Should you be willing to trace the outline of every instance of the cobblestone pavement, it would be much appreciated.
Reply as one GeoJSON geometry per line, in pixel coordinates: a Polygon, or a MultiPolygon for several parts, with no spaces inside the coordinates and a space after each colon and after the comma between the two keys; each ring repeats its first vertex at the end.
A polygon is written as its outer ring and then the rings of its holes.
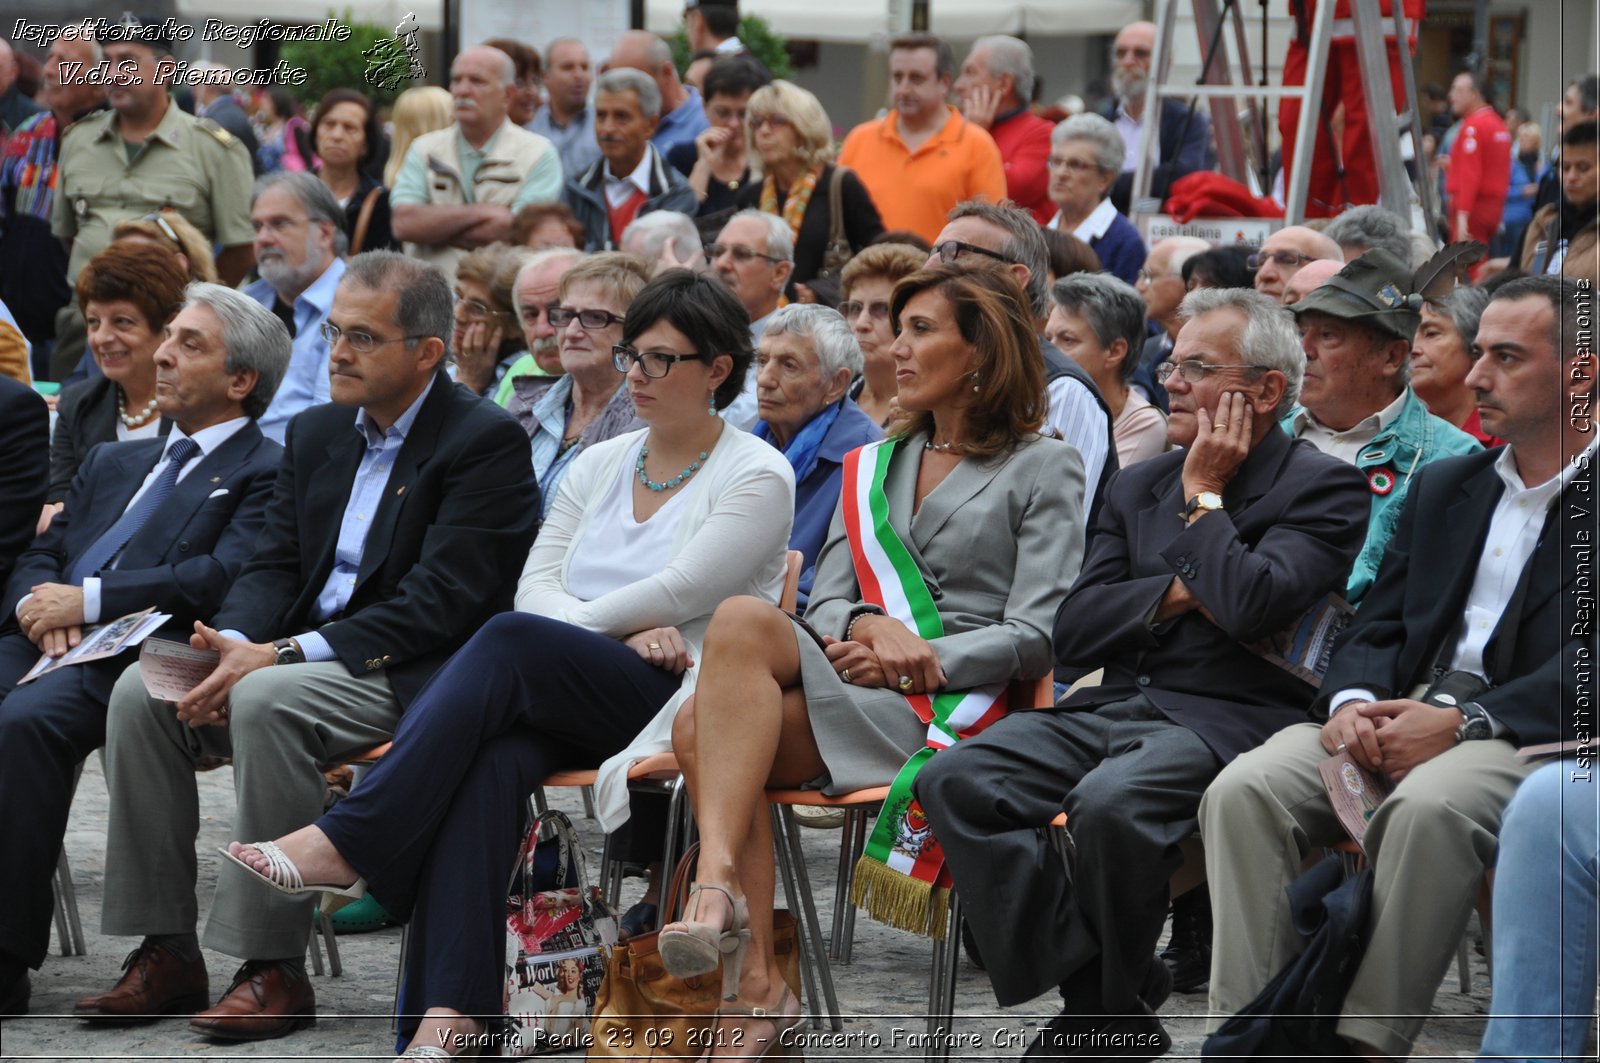
{"type": "MultiPolygon", "coordinates": [[[[174,1019],[123,1029],[91,1027],[69,1016],[76,997],[113,985],[131,941],[99,935],[107,797],[98,756],[87,762],[65,840],[87,940],[87,956],[62,957],[55,951],[33,978],[32,1016],[0,1025],[0,1059],[392,1059],[389,1025],[400,944],[399,929],[339,937],[344,975],[313,977],[319,1004],[318,1024],[282,1040],[240,1045],[211,1043],[189,1032],[186,1020],[174,1019]]],[[[862,917],[856,924],[853,963],[834,969],[844,1020],[842,1031],[808,1030],[805,1054],[814,1061],[872,1058],[913,1058],[923,1055],[930,945],[926,940],[882,927],[862,917]]],[[[1038,1023],[1056,1011],[1049,996],[1010,1010],[996,1008],[985,975],[963,960],[959,972],[953,1058],[966,1060],[1018,1058],[1038,1023]]],[[[1483,958],[1473,953],[1472,993],[1458,993],[1454,972],[1447,976],[1414,1058],[1471,1058],[1480,1037],[1488,996],[1483,958]]],[[[234,806],[230,768],[199,775],[202,827],[199,841],[202,919],[220,860],[213,847],[225,844],[234,806]]],[[[1197,1059],[1205,1012],[1205,995],[1175,995],[1161,1011],[1175,1044],[1167,1059],[1197,1059]]],[[[824,928],[830,924],[839,832],[801,831],[824,928]]],[[[588,843],[597,849],[601,839],[593,821],[585,820],[575,792],[552,791],[552,804],[570,811],[588,843]]],[[[207,952],[213,988],[220,992],[238,961],[207,952]]],[[[640,886],[630,879],[623,900],[633,900],[640,886]]]]}

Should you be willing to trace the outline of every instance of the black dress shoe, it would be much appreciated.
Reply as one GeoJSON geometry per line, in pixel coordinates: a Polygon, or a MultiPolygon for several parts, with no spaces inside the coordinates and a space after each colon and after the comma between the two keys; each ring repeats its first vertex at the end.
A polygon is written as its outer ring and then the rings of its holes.
{"type": "Polygon", "coordinates": [[[1206,889],[1202,887],[1185,894],[1173,902],[1172,931],[1167,946],[1160,955],[1171,973],[1174,991],[1187,994],[1207,990],[1210,975],[1212,925],[1210,900],[1206,889]]]}
{"type": "Polygon", "coordinates": [[[1165,1054],[1171,1047],[1171,1039],[1158,1019],[1152,1014],[1117,1016],[1070,1014],[1064,1011],[1044,1026],[1024,1054],[1026,1058],[1070,1060],[1125,1060],[1131,1063],[1147,1063],[1165,1054]]]}
{"type": "Polygon", "coordinates": [[[24,971],[4,987],[0,989],[0,1019],[28,1015],[31,995],[31,985],[28,973],[24,971]]]}
{"type": "Polygon", "coordinates": [[[658,928],[658,905],[641,901],[630,907],[619,919],[618,928],[623,935],[633,937],[652,932],[658,928]]]}

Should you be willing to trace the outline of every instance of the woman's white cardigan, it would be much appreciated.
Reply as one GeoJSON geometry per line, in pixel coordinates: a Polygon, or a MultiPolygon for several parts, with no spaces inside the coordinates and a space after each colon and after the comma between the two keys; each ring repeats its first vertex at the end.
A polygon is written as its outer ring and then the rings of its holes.
{"type": "Polygon", "coordinates": [[[779,451],[764,441],[728,426],[708,456],[680,510],[670,560],[661,572],[586,602],[566,593],[568,565],[595,508],[635,453],[645,430],[628,433],[586,448],[567,470],[519,579],[515,603],[516,610],[555,618],[619,640],[645,629],[672,625],[680,631],[696,665],[685,672],[681,687],[627,749],[607,760],[600,768],[595,789],[597,817],[603,829],[613,831],[629,818],[626,772],[636,760],[671,749],[671,725],[678,708],[694,690],[705,632],[712,613],[725,598],[747,594],[777,603],[782,587],[785,555],[793,521],[794,478],[791,467],[779,451]]]}

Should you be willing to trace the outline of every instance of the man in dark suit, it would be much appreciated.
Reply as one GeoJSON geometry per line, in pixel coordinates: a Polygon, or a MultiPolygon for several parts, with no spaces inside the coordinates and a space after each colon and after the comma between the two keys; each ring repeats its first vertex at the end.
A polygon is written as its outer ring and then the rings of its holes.
{"type": "MultiPolygon", "coordinates": [[[[1124,215],[1129,214],[1134,172],[1143,149],[1143,111],[1147,84],[1150,77],[1156,29],[1152,22],[1135,22],[1123,28],[1114,39],[1112,54],[1112,82],[1114,98],[1103,114],[1122,134],[1126,151],[1123,168],[1111,191],[1112,204],[1124,215]]],[[[1198,101],[1161,100],[1157,135],[1159,152],[1154,156],[1149,195],[1164,201],[1173,182],[1190,173],[1214,168],[1217,162],[1211,143],[1210,118],[1198,101]]]]}
{"type": "Polygon", "coordinates": [[[44,653],[57,657],[79,641],[82,628],[151,607],[173,616],[167,637],[181,637],[197,618],[211,615],[246,559],[262,524],[282,450],[256,427],[289,363],[289,339],[281,323],[246,297],[217,285],[194,285],[155,356],[157,403],[175,425],[169,437],[101,445],[92,450],[79,470],[62,512],[18,561],[6,587],[0,633],[0,808],[0,851],[8,872],[0,878],[0,1013],[16,1014],[27,1009],[27,968],[39,966],[47,953],[53,873],[72,801],[75,766],[105,741],[106,703],[117,677],[130,660],[126,654],[61,668],[17,687],[16,683],[44,653]]]}
{"type": "Polygon", "coordinates": [[[1217,900],[1210,1008],[1216,1023],[1242,1009],[1293,956],[1301,943],[1289,924],[1283,889],[1312,848],[1344,839],[1318,773],[1318,763],[1341,752],[1397,784],[1370,819],[1363,843],[1375,879],[1367,950],[1344,1000],[1337,1033],[1351,1042],[1351,1054],[1373,1059],[1407,1057],[1466,924],[1485,870],[1494,864],[1501,811],[1533,764],[1517,759],[1516,748],[1593,735],[1574,715],[1592,700],[1594,644],[1589,556],[1594,546],[1593,301],[1568,279],[1533,276],[1499,287],[1482,315],[1469,376],[1485,430],[1508,441],[1503,448],[1439,460],[1418,472],[1372,587],[1334,652],[1312,715],[1325,722],[1294,725],[1228,767],[1207,793],[1201,812],[1209,884],[1217,900]],[[1473,683],[1449,701],[1423,699],[1425,689],[1446,675],[1473,683]]]}
{"type": "Polygon", "coordinates": [[[4,585],[18,556],[31,541],[46,494],[49,469],[49,416],[45,401],[29,387],[9,378],[0,377],[0,586],[4,585]]]}
{"type": "Polygon", "coordinates": [[[1277,431],[1274,416],[1294,402],[1303,362],[1288,314],[1264,297],[1238,288],[1191,292],[1167,382],[1171,398],[1170,441],[1186,448],[1122,469],[1109,483],[1083,568],[1057,615],[1054,638],[1060,664],[1104,668],[1102,685],[1078,690],[1054,710],[1016,712],[932,759],[915,787],[940,842],[1000,1004],[1014,1006],[1058,985],[1065,1004],[1027,1054],[1098,1059],[1119,1042],[1130,1058],[1152,1059],[1171,1044],[1154,1013],[1170,991],[1170,976],[1154,950],[1166,917],[1169,879],[1181,863],[1180,844],[1194,832],[1201,792],[1226,762],[1303,715],[1312,687],[1248,647],[1282,630],[1342,585],[1365,530],[1365,487],[1358,473],[1277,431]],[[1064,808],[1077,855],[1071,881],[1039,830],[1064,808]]]}
{"type": "MultiPolygon", "coordinates": [[[[256,549],[210,625],[197,624],[190,643],[221,652],[215,670],[174,707],[147,694],[136,665],[123,675],[111,697],[107,741],[110,802],[104,932],[144,937],[114,990],[78,1001],[76,1014],[100,1021],[187,1010],[204,1005],[209,980],[196,937],[194,765],[202,756],[232,756],[237,790],[236,840],[276,837],[309,823],[323,811],[322,767],[389,740],[402,712],[440,665],[491,615],[507,608],[535,531],[539,506],[525,433],[510,415],[453,384],[440,367],[452,325],[451,289],[439,269],[395,253],[373,252],[351,259],[328,312],[332,404],[307,408],[291,422],[277,484],[256,549]]],[[[311,917],[305,898],[286,898],[234,868],[224,868],[211,909],[205,945],[245,960],[216,1006],[194,1017],[192,1030],[237,1041],[281,1036],[313,1021],[316,1001],[302,964],[311,917]]]]}

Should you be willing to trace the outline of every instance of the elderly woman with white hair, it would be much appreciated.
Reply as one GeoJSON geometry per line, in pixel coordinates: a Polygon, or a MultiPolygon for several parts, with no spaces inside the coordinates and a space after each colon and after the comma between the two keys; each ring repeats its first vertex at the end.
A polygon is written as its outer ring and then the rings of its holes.
{"type": "Polygon", "coordinates": [[[812,301],[798,289],[820,279],[826,289],[822,301],[836,302],[840,271],[845,261],[884,231],[880,216],[867,188],[852,171],[835,166],[831,123],[819,100],[807,90],[781,79],[756,90],[750,97],[744,122],[752,168],[761,174],[738,191],[737,204],[781,217],[788,224],[794,244],[794,269],[789,281],[789,297],[812,301]]]}
{"type": "Polygon", "coordinates": [[[1109,194],[1121,170],[1125,146],[1114,124],[1095,114],[1079,114],[1062,121],[1053,132],[1049,163],[1049,196],[1059,209],[1047,228],[1066,232],[1089,244],[1106,270],[1131,285],[1136,283],[1148,251],[1134,226],[1114,207],[1109,194]]]}
{"type": "Polygon", "coordinates": [[[862,371],[863,355],[850,326],[836,310],[816,305],[794,304],[775,311],[763,333],[755,359],[759,418],[752,431],[781,451],[793,469],[796,483],[795,516],[788,548],[804,555],[799,601],[802,609],[808,600],[816,558],[823,544],[840,497],[844,456],[853,449],[882,438],[882,429],[846,394],[852,379],[862,371]]]}
{"type": "Polygon", "coordinates": [[[663,210],[639,216],[624,230],[620,244],[620,250],[651,262],[656,273],[671,268],[686,268],[699,272],[706,268],[702,239],[695,223],[688,215],[677,211],[663,210]]]}

